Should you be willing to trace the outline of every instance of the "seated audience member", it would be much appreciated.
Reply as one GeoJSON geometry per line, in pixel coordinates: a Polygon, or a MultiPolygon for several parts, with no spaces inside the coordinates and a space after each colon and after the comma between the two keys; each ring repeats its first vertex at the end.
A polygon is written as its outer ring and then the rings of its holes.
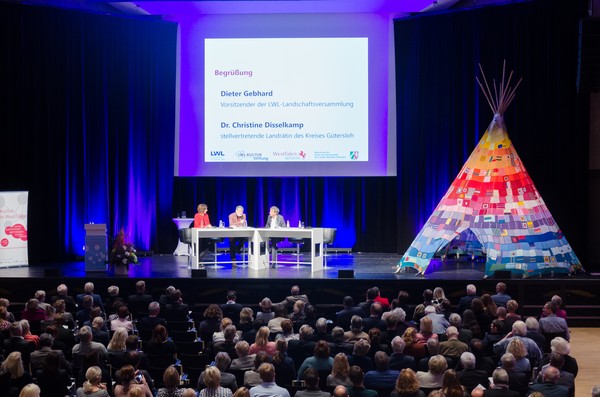
{"type": "MultiPolygon", "coordinates": [[[[578,372],[578,365],[576,359],[570,355],[570,343],[563,338],[559,337],[555,337],[551,342],[551,352],[556,352],[560,354],[564,357],[565,361],[562,370],[572,373],[576,379],[578,372]]],[[[541,364],[546,364],[546,360],[541,364]]]]}
{"type": "Polygon", "coordinates": [[[271,361],[275,368],[277,375],[276,383],[281,386],[290,385],[296,378],[296,368],[293,359],[287,355],[287,341],[284,339],[280,339],[276,341],[277,351],[271,361]]]}
{"type": "Polygon", "coordinates": [[[383,310],[381,304],[375,301],[370,307],[369,316],[362,319],[362,324],[364,329],[369,330],[373,328],[377,328],[381,331],[384,331],[387,327],[386,322],[381,319],[382,312],[383,310]]]}
{"type": "Polygon", "coordinates": [[[290,312],[289,318],[296,324],[302,324],[306,319],[306,309],[307,305],[302,301],[298,300],[293,306],[291,313],[290,312]]]}
{"type": "Polygon", "coordinates": [[[530,378],[526,373],[515,371],[515,357],[510,353],[505,353],[501,358],[501,368],[505,370],[508,375],[508,389],[519,392],[523,396],[527,390],[530,378]]]}
{"type": "Polygon", "coordinates": [[[218,305],[214,304],[210,304],[204,312],[204,320],[199,324],[198,328],[198,332],[203,341],[212,341],[212,337],[215,332],[221,331],[221,321],[223,317],[222,312],[218,305]]]}
{"type": "Polygon", "coordinates": [[[236,329],[234,325],[228,325],[224,330],[223,334],[225,340],[214,343],[212,350],[214,355],[220,352],[225,352],[233,359],[237,358],[237,353],[235,349],[237,333],[236,329]]]}
{"type": "Polygon", "coordinates": [[[291,310],[296,302],[300,301],[304,303],[305,306],[310,304],[308,298],[306,294],[301,294],[300,289],[298,285],[293,285],[290,291],[290,295],[285,298],[281,303],[282,304],[286,305],[287,309],[291,310]]]}
{"type": "Polygon", "coordinates": [[[299,331],[299,338],[296,340],[292,340],[288,341],[288,355],[293,359],[296,366],[300,367],[306,358],[310,357],[314,353],[314,349],[316,345],[315,341],[311,341],[311,336],[313,333],[313,328],[308,325],[303,325],[299,331]]]}
{"type": "Polygon", "coordinates": [[[354,345],[353,354],[347,358],[351,366],[358,366],[365,373],[373,369],[374,365],[372,359],[367,355],[370,349],[370,344],[366,340],[362,339],[357,341],[354,345]]]}
{"type": "Polygon", "coordinates": [[[396,336],[391,342],[392,353],[389,358],[389,365],[391,369],[399,371],[405,368],[409,368],[416,371],[417,366],[415,358],[409,355],[404,354],[405,344],[404,340],[400,336],[396,336]]]}
{"type": "MultiPolygon", "coordinates": [[[[187,304],[183,303],[182,294],[181,290],[175,289],[171,294],[171,302],[166,304],[164,311],[165,315],[171,320],[180,321],[186,321],[188,317],[189,312],[189,308],[187,304]]],[[[222,315],[217,305],[213,305],[217,307],[218,311],[222,315]]],[[[205,319],[208,318],[205,314],[205,319]]],[[[209,338],[204,340],[210,340],[209,338]]]]}
{"type": "Polygon", "coordinates": [[[230,369],[235,370],[251,370],[254,366],[255,354],[249,354],[249,343],[243,340],[236,343],[235,348],[237,358],[233,359],[230,366],[230,369]]]}
{"type": "Polygon", "coordinates": [[[9,396],[18,396],[23,387],[28,384],[34,382],[29,372],[25,371],[21,352],[17,351],[14,351],[7,355],[5,359],[0,366],[0,391],[9,396]]]}
{"type": "Polygon", "coordinates": [[[330,351],[333,356],[339,353],[343,353],[347,356],[352,354],[353,348],[353,344],[351,343],[345,342],[344,330],[341,327],[337,326],[333,328],[331,335],[330,351]]]}
{"type": "Polygon", "coordinates": [[[42,368],[35,371],[34,374],[37,384],[39,385],[43,392],[42,396],[47,397],[63,397],[71,394],[68,389],[71,384],[71,379],[66,370],[61,368],[59,351],[51,351],[45,356],[42,368]]]}
{"type": "Polygon", "coordinates": [[[37,335],[32,334],[30,327],[30,324],[28,320],[20,320],[20,324],[21,326],[23,339],[28,342],[34,345],[34,349],[38,349],[39,347],[39,336],[37,335]]]}
{"type": "MultiPolygon", "coordinates": [[[[230,389],[232,393],[237,389],[237,383],[235,375],[225,372],[229,368],[231,361],[230,356],[226,353],[222,352],[215,355],[215,367],[219,370],[220,376],[220,386],[230,389]]],[[[205,371],[200,373],[198,381],[198,389],[203,389],[205,385],[205,371]]]]}
{"type": "Polygon", "coordinates": [[[370,389],[366,389],[364,386],[364,375],[363,371],[360,367],[356,366],[352,366],[349,371],[349,377],[353,385],[346,387],[346,389],[349,397],[377,397],[378,393],[374,390],[370,389]]]}
{"type": "Polygon", "coordinates": [[[355,315],[351,318],[350,329],[349,331],[345,332],[345,342],[355,342],[362,339],[370,342],[369,337],[367,333],[363,331],[363,322],[361,317],[355,315]]]}
{"type": "Polygon", "coordinates": [[[107,357],[107,350],[105,346],[97,342],[92,341],[92,333],[91,328],[87,326],[83,326],[78,332],[80,343],[76,344],[72,349],[72,354],[75,362],[79,368],[81,366],[79,361],[82,360],[84,355],[91,351],[96,352],[98,355],[101,364],[105,364],[107,357]],[[76,359],[77,356],[80,359],[76,359]]]}
{"type": "Polygon", "coordinates": [[[107,347],[107,353],[108,363],[112,366],[116,368],[120,368],[123,364],[124,356],[126,352],[126,341],[128,336],[127,331],[123,328],[118,328],[114,333],[107,347]]]}
{"type": "Polygon", "coordinates": [[[84,284],[84,294],[78,294],[76,298],[76,304],[81,305],[85,296],[91,296],[93,300],[93,306],[99,306],[105,313],[103,302],[100,295],[94,293],[94,285],[91,281],[84,284]]]}
{"type": "Polygon", "coordinates": [[[443,356],[448,357],[456,358],[461,356],[461,354],[469,350],[469,348],[467,344],[457,339],[459,334],[457,328],[453,326],[447,327],[446,334],[447,340],[440,343],[440,352],[443,356]]]}
{"type": "Polygon", "coordinates": [[[413,327],[408,327],[402,336],[402,338],[405,342],[405,347],[404,352],[409,355],[413,356],[417,360],[424,358],[426,354],[425,343],[421,342],[417,337],[418,331],[413,327]]]}
{"type": "Polygon", "coordinates": [[[93,319],[91,325],[92,336],[92,340],[107,346],[109,342],[109,334],[106,329],[104,319],[99,316],[93,319]]]}
{"type": "Polygon", "coordinates": [[[507,309],[504,307],[499,307],[496,312],[496,318],[491,321],[498,321],[499,329],[499,333],[503,334],[503,335],[507,333],[512,329],[512,325],[514,322],[509,323],[507,320],[507,309]]]}
{"type": "Polygon", "coordinates": [[[52,296],[49,303],[53,304],[59,299],[65,301],[66,310],[72,313],[76,311],[76,305],[75,300],[72,296],[68,295],[68,287],[64,284],[60,284],[56,289],[56,295],[52,296]]]}
{"type": "Polygon", "coordinates": [[[529,374],[531,371],[531,366],[529,361],[527,357],[527,351],[522,341],[518,339],[512,339],[507,346],[506,351],[507,353],[511,353],[515,358],[515,371],[519,372],[523,372],[529,374]]]}
{"type": "Polygon", "coordinates": [[[289,392],[285,388],[278,386],[275,382],[275,370],[272,364],[268,363],[262,363],[258,369],[259,376],[262,382],[255,386],[250,389],[250,396],[253,397],[275,396],[282,397],[290,397],[289,392]]]}
{"type": "Polygon", "coordinates": [[[448,318],[449,325],[456,327],[459,333],[458,340],[467,344],[468,345],[473,337],[472,335],[472,331],[462,326],[462,319],[460,315],[456,313],[451,313],[448,318]]]}
{"type": "Polygon", "coordinates": [[[386,327],[385,329],[381,331],[381,344],[389,347],[387,352],[391,352],[391,341],[397,336],[402,335],[398,333],[398,328],[399,316],[392,311],[383,313],[382,319],[385,323],[386,327]]]}
{"type": "Polygon", "coordinates": [[[541,362],[542,357],[542,353],[536,343],[532,340],[526,337],[527,331],[525,323],[521,321],[516,321],[513,325],[512,330],[505,338],[495,344],[493,350],[498,357],[505,353],[506,348],[512,339],[520,339],[525,345],[531,365],[534,366],[541,362]]]}
{"type": "Polygon", "coordinates": [[[278,339],[283,339],[287,341],[292,340],[297,340],[299,335],[294,333],[293,324],[291,320],[290,319],[286,319],[281,322],[281,324],[282,332],[276,335],[275,340],[276,341],[280,340],[278,339]]]}
{"type": "Polygon", "coordinates": [[[270,332],[268,327],[264,326],[258,330],[256,336],[255,341],[250,347],[249,354],[256,354],[261,351],[263,351],[271,357],[275,354],[276,350],[275,342],[269,341],[270,332]]]}
{"type": "Polygon", "coordinates": [[[71,372],[71,367],[65,358],[64,353],[60,350],[53,350],[52,348],[54,340],[52,336],[46,333],[40,335],[40,347],[38,350],[31,352],[30,357],[30,367],[32,372],[35,373],[35,371],[40,370],[43,368],[44,359],[50,352],[54,351],[58,353],[59,357],[60,368],[65,370],[69,375],[71,372]]]}
{"type": "Polygon", "coordinates": [[[565,361],[563,356],[555,351],[550,354],[549,364],[544,365],[541,369],[536,380],[538,382],[543,382],[543,375],[546,369],[550,367],[556,367],[559,371],[559,380],[555,383],[567,386],[571,392],[573,391],[575,386],[574,382],[574,378],[573,374],[561,369],[564,365],[565,361]]]}
{"type": "Polygon", "coordinates": [[[526,327],[527,329],[526,336],[534,341],[538,345],[539,349],[543,352],[546,346],[546,338],[539,331],[539,324],[538,320],[534,317],[527,317],[525,321],[526,327]]]}
{"type": "Polygon", "coordinates": [[[433,323],[431,317],[426,315],[421,318],[420,322],[419,331],[416,335],[417,341],[423,344],[425,344],[429,338],[438,338],[437,334],[433,332],[433,323]]]}
{"type": "Polygon", "coordinates": [[[401,370],[396,382],[395,387],[389,397],[426,397],[424,392],[420,389],[420,385],[416,376],[415,372],[410,368],[406,368],[401,370]]]}
{"type": "Polygon", "coordinates": [[[462,327],[471,331],[472,338],[483,339],[485,330],[482,330],[475,316],[475,313],[470,309],[466,309],[462,314],[462,327]]]}
{"type": "Polygon", "coordinates": [[[367,355],[373,360],[376,352],[381,351],[386,351],[388,347],[381,344],[381,331],[377,328],[370,328],[368,332],[371,347],[367,355]]]}
{"type": "Polygon", "coordinates": [[[540,318],[539,322],[540,330],[543,334],[562,334],[564,338],[568,341],[570,339],[570,335],[566,320],[556,315],[557,310],[557,306],[554,302],[550,301],[545,304],[542,311],[544,315],[540,318]]]}
{"type": "MultiPolygon", "coordinates": [[[[245,306],[240,312],[240,317],[239,321],[236,325],[237,330],[242,333],[242,339],[249,341],[245,337],[246,333],[253,330],[254,321],[253,317],[254,313],[252,309],[245,306]]],[[[254,339],[252,337],[252,342],[254,339]]]]}
{"type": "Polygon", "coordinates": [[[226,297],[227,300],[225,304],[221,304],[220,307],[224,317],[228,317],[232,320],[234,324],[238,323],[240,319],[240,313],[244,306],[236,302],[237,294],[235,290],[228,290],[226,297]]]}
{"type": "MultiPolygon", "coordinates": [[[[146,369],[142,368],[142,365],[144,358],[147,363],[147,359],[143,353],[136,350],[130,350],[125,353],[123,360],[123,366],[129,365],[133,367],[137,375],[143,375],[147,382],[148,386],[151,390],[154,390],[154,381],[146,369]]],[[[114,372],[114,381],[117,383],[121,383],[121,370],[119,369],[114,372]]],[[[146,368],[150,367],[146,362],[146,368]]]]}
{"type": "Polygon", "coordinates": [[[476,357],[470,352],[465,352],[461,354],[460,359],[462,370],[455,372],[462,386],[464,386],[467,392],[470,393],[473,389],[479,385],[481,385],[487,388],[488,386],[488,373],[485,371],[476,369],[476,357]]]}
{"type": "Polygon", "coordinates": [[[350,296],[346,296],[343,300],[344,309],[336,313],[336,324],[340,327],[345,330],[349,330],[350,328],[351,318],[356,315],[363,319],[366,315],[362,309],[354,306],[354,299],[350,296]]]}
{"type": "Polygon", "coordinates": [[[425,316],[431,320],[432,326],[432,332],[437,335],[441,335],[444,334],[449,324],[444,314],[438,313],[436,307],[432,305],[425,308],[425,316]]]}
{"type": "Polygon", "coordinates": [[[260,311],[256,313],[256,320],[261,320],[266,323],[272,319],[274,318],[274,313],[272,310],[272,301],[267,297],[266,297],[262,299],[263,300],[259,303],[260,309],[260,311]]]}
{"type": "Polygon", "coordinates": [[[21,320],[27,320],[31,322],[36,322],[38,323],[46,319],[46,315],[45,310],[39,307],[39,301],[34,298],[28,300],[24,309],[21,314],[21,320]]]}
{"type": "Polygon", "coordinates": [[[41,393],[41,390],[39,386],[34,383],[32,383],[25,385],[21,390],[21,392],[17,395],[20,397],[40,397],[41,393]]]}
{"type": "Polygon", "coordinates": [[[529,393],[538,392],[542,393],[544,397],[569,397],[569,390],[567,386],[561,385],[557,383],[560,377],[560,373],[558,369],[549,365],[542,376],[542,382],[530,384],[529,389],[529,393]]]}
{"type": "Polygon", "coordinates": [[[79,366],[73,365],[73,372],[76,377],[76,386],[81,387],[86,379],[85,374],[86,376],[87,369],[93,366],[97,366],[100,367],[102,372],[101,377],[102,378],[101,382],[108,385],[112,385],[112,378],[110,373],[104,364],[101,365],[98,353],[94,351],[90,351],[84,354],[79,366]]]}
{"type": "Polygon", "coordinates": [[[153,394],[149,387],[147,382],[144,376],[136,379],[136,373],[133,367],[129,365],[124,365],[121,369],[120,379],[121,377],[121,383],[115,385],[114,390],[114,397],[127,397],[130,395],[128,393],[135,387],[141,387],[143,391],[143,396],[148,397],[153,397],[153,394]]]}
{"type": "Polygon", "coordinates": [[[497,367],[497,360],[493,359],[490,357],[484,355],[482,341],[478,339],[473,339],[470,344],[470,351],[475,355],[476,359],[476,369],[481,370],[485,370],[489,377],[497,367]]]}
{"type": "MultiPolygon", "coordinates": [[[[419,359],[417,363],[417,367],[416,371],[427,372],[429,367],[429,359],[434,356],[439,355],[440,347],[440,340],[431,338],[427,342],[426,347],[427,355],[419,359]]],[[[454,367],[456,363],[453,358],[445,357],[447,364],[449,368],[454,367]]]]}
{"type": "Polygon", "coordinates": [[[471,304],[474,299],[479,298],[477,294],[476,286],[472,284],[468,284],[466,287],[466,296],[462,297],[459,301],[457,309],[458,314],[462,315],[465,310],[470,308],[471,304]]]}
{"type": "Polygon", "coordinates": [[[443,381],[443,374],[447,368],[447,362],[445,358],[441,355],[437,355],[430,358],[427,372],[418,371],[416,374],[418,380],[421,387],[430,389],[435,388],[441,388],[443,381]]]}
{"type": "Polygon", "coordinates": [[[222,381],[221,377],[223,374],[218,368],[213,366],[209,366],[203,372],[199,380],[199,390],[200,388],[200,379],[206,387],[201,390],[199,396],[202,397],[212,397],[210,396],[228,397],[232,396],[232,390],[228,388],[222,387],[222,381]]]}
{"type": "Polygon", "coordinates": [[[324,317],[320,317],[315,324],[315,328],[314,332],[311,336],[311,340],[315,342],[322,340],[328,342],[332,342],[332,337],[328,330],[328,326],[327,321],[324,317]]]}
{"type": "Polygon", "coordinates": [[[484,338],[482,341],[484,348],[484,353],[488,356],[495,356],[493,349],[494,344],[495,344],[504,338],[506,334],[501,334],[502,329],[502,325],[499,320],[493,320],[491,324],[490,323],[490,328],[488,332],[487,331],[484,338]]]}
{"type": "Polygon", "coordinates": [[[180,381],[180,376],[178,370],[173,366],[168,366],[164,371],[163,376],[163,380],[164,388],[158,388],[157,397],[181,397],[183,393],[183,389],[179,389],[180,381]]]}
{"type": "Polygon", "coordinates": [[[140,313],[144,313],[148,312],[148,308],[149,304],[153,301],[152,296],[146,293],[146,284],[144,280],[140,280],[136,282],[135,287],[136,291],[134,295],[129,295],[127,301],[127,305],[130,309],[135,319],[140,319],[140,313]]]}
{"type": "Polygon", "coordinates": [[[8,312],[6,308],[7,307],[0,306],[0,331],[9,331],[11,323],[8,319],[8,312]]]}
{"type": "Polygon", "coordinates": [[[517,301],[512,299],[508,301],[506,306],[507,310],[507,314],[505,320],[505,321],[511,328],[513,323],[517,321],[522,321],[522,316],[521,316],[515,312],[517,311],[519,306],[517,301]]]}
{"type": "Polygon", "coordinates": [[[375,369],[365,373],[364,383],[367,388],[393,389],[396,381],[399,375],[399,371],[390,369],[389,364],[389,357],[384,351],[378,351],[374,357],[374,361],[375,369]]]}
{"type": "Polygon", "coordinates": [[[22,328],[22,324],[20,321],[12,322],[9,329],[11,338],[4,340],[3,351],[4,349],[4,357],[7,357],[10,353],[15,352],[20,352],[19,360],[22,360],[26,368],[28,368],[30,360],[30,355],[34,350],[34,344],[30,343],[24,339],[23,334],[22,328]]]}
{"type": "Polygon", "coordinates": [[[64,321],[65,325],[69,328],[74,328],[75,324],[75,318],[71,312],[67,311],[67,307],[65,301],[61,299],[57,299],[52,305],[55,310],[55,316],[53,316],[53,322],[56,315],[60,313],[64,316],[64,321]]]}
{"type": "Polygon", "coordinates": [[[501,369],[496,369],[492,375],[492,382],[487,390],[484,391],[483,396],[486,397],[520,397],[520,393],[509,388],[509,376],[505,370],[501,369]]]}
{"type": "Polygon", "coordinates": [[[276,304],[274,312],[274,317],[268,321],[267,325],[270,332],[274,334],[282,332],[281,323],[284,320],[288,318],[287,306],[284,304],[276,304]]]}
{"type": "Polygon", "coordinates": [[[260,352],[255,355],[254,364],[254,368],[245,372],[244,375],[244,385],[250,387],[259,385],[262,381],[259,371],[260,366],[264,363],[269,363],[269,356],[264,352],[260,352]]]}
{"type": "Polygon", "coordinates": [[[311,367],[319,371],[331,371],[333,364],[333,359],[329,355],[329,345],[324,341],[319,341],[315,346],[313,356],[306,358],[298,370],[297,378],[298,380],[302,379],[305,370],[309,367],[311,367]]]}
{"type": "Polygon", "coordinates": [[[90,314],[93,307],[94,301],[90,295],[87,295],[82,298],[82,302],[78,305],[81,309],[77,311],[75,318],[78,324],[81,325],[90,319],[90,314]]]}
{"type": "Polygon", "coordinates": [[[161,325],[166,327],[166,320],[160,316],[160,304],[154,301],[149,304],[147,308],[148,312],[148,316],[143,317],[137,321],[137,327],[140,337],[145,341],[149,340],[156,325],[161,325]]]}
{"type": "Polygon", "coordinates": [[[165,293],[160,296],[158,301],[161,307],[161,309],[165,309],[167,305],[173,302],[172,294],[177,289],[173,286],[169,286],[165,289],[165,293]]]}
{"type": "MultiPolygon", "coordinates": [[[[219,331],[213,333],[212,336],[212,343],[214,344],[219,342],[223,342],[225,340],[224,335],[224,331],[227,326],[233,325],[233,323],[231,319],[227,317],[223,317],[220,324],[219,331]]],[[[234,338],[234,342],[238,342],[239,338],[237,334],[237,328],[236,330],[236,334],[234,338]]]]}
{"type": "Polygon", "coordinates": [[[374,303],[377,296],[378,289],[373,288],[369,288],[366,292],[366,300],[363,302],[358,303],[358,307],[360,307],[364,312],[366,314],[370,313],[370,306],[374,303]]]}
{"type": "Polygon", "coordinates": [[[158,325],[154,328],[151,340],[144,344],[144,349],[145,353],[149,354],[158,355],[175,355],[177,352],[177,347],[173,341],[169,340],[166,328],[162,325],[158,325]]]}
{"type": "Polygon", "coordinates": [[[7,310],[7,321],[11,322],[11,323],[15,321],[15,318],[13,314],[8,310],[10,305],[10,303],[8,299],[4,298],[0,298],[0,305],[1,307],[5,307],[7,310]]]}
{"type": "Polygon", "coordinates": [[[116,313],[116,309],[126,303],[119,295],[120,290],[118,286],[112,285],[107,288],[107,295],[105,298],[104,303],[106,311],[106,314],[111,316],[110,318],[112,321],[112,316],[116,313]]]}
{"type": "Polygon", "coordinates": [[[491,297],[492,299],[498,307],[506,307],[507,303],[511,299],[510,295],[506,294],[507,287],[505,283],[501,282],[499,282],[496,286],[496,294],[492,295],[491,297]]]}
{"type": "Polygon", "coordinates": [[[556,315],[561,318],[567,320],[567,313],[562,307],[563,300],[561,299],[563,298],[558,295],[554,295],[552,296],[551,301],[555,304],[557,309],[556,311],[556,315]]]}
{"type": "Polygon", "coordinates": [[[77,389],[76,394],[77,397],[109,397],[110,395],[107,389],[107,384],[102,382],[102,370],[97,366],[93,366],[88,368],[85,374],[86,379],[82,386],[77,389]]]}
{"type": "Polygon", "coordinates": [[[350,366],[347,357],[344,353],[338,353],[334,356],[332,369],[331,374],[328,375],[326,382],[326,386],[339,386],[337,385],[350,386],[352,384],[349,378],[349,370],[350,366]]]}
{"type": "Polygon", "coordinates": [[[323,391],[319,389],[319,374],[316,369],[312,368],[307,368],[303,375],[304,380],[306,389],[302,390],[296,392],[295,397],[331,397],[330,393],[323,391]]]}
{"type": "Polygon", "coordinates": [[[117,317],[110,322],[111,331],[115,331],[119,328],[123,328],[128,332],[133,332],[133,324],[130,320],[130,314],[127,306],[123,304],[117,310],[117,317]]]}
{"type": "Polygon", "coordinates": [[[445,397],[468,397],[469,395],[461,384],[455,372],[452,368],[445,371],[443,378],[442,386],[440,390],[445,397]]]}

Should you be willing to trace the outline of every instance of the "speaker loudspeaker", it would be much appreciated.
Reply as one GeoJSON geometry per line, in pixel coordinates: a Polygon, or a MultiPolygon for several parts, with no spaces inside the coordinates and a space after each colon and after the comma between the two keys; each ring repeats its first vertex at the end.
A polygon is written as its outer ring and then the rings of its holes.
{"type": "Polygon", "coordinates": [[[354,271],[352,270],[338,270],[338,278],[354,278],[354,271]]]}
{"type": "Polygon", "coordinates": [[[194,278],[207,278],[207,270],[205,269],[192,269],[191,272],[191,277],[194,278]]]}
{"type": "Polygon", "coordinates": [[[45,269],[44,270],[44,277],[59,277],[61,276],[60,271],[58,268],[47,268],[45,269]]]}

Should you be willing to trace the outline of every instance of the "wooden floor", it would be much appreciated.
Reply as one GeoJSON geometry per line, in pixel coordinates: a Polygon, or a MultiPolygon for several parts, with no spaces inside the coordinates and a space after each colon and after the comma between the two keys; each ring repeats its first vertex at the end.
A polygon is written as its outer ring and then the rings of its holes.
{"type": "Polygon", "coordinates": [[[600,372],[597,359],[600,357],[600,328],[571,328],[571,356],[577,360],[579,368],[579,372],[576,380],[575,397],[591,397],[591,390],[594,385],[600,385],[600,372]]]}

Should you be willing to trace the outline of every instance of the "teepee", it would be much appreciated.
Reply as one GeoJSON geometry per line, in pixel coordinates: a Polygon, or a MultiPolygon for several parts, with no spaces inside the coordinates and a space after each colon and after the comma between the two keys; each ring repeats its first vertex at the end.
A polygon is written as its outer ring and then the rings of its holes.
{"type": "Polygon", "coordinates": [[[455,240],[461,240],[466,235],[474,235],[486,257],[485,270],[486,277],[499,270],[522,274],[526,277],[548,272],[569,273],[582,265],[556,223],[530,177],[509,138],[503,119],[503,114],[513,99],[520,81],[511,88],[512,71],[505,84],[504,70],[499,90],[494,81],[492,93],[482,69],[483,83],[476,79],[494,113],[492,122],[444,196],[398,264],[397,272],[409,267],[416,269],[421,274],[425,274],[429,265],[435,254],[441,252],[455,240]]]}

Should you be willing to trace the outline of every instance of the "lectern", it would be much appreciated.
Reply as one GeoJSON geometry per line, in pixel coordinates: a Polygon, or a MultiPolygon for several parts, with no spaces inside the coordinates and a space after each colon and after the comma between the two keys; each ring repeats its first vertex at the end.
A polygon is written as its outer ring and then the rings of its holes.
{"type": "Polygon", "coordinates": [[[107,252],[107,245],[106,224],[85,224],[84,226],[86,231],[85,242],[85,272],[106,272],[107,252]]]}

